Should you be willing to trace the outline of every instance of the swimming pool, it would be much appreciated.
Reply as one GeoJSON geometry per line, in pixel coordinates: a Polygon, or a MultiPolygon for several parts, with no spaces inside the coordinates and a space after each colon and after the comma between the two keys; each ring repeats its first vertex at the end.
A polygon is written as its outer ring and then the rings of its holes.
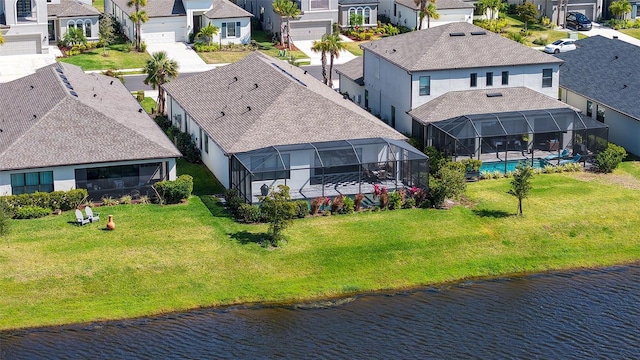
{"type": "MultiPolygon", "coordinates": [[[[496,161],[494,162],[483,162],[483,163],[480,169],[480,173],[485,172],[494,172],[496,171],[505,172],[505,161],[496,161]]],[[[506,163],[506,172],[514,171],[518,163],[525,161],[526,160],[507,160],[506,163]]],[[[549,164],[545,159],[537,158],[533,160],[533,168],[543,168],[549,164]]],[[[527,159],[526,162],[527,164],[531,165],[531,159],[527,159]]]]}

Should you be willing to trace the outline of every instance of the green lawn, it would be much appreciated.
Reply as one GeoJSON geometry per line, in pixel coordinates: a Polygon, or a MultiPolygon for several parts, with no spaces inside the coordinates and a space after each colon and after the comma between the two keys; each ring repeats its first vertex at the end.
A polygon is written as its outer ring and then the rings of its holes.
{"type": "MultiPolygon", "coordinates": [[[[568,32],[549,29],[543,27],[537,24],[530,24],[528,29],[533,33],[525,38],[525,45],[530,46],[542,46],[540,45],[533,44],[533,41],[539,38],[545,39],[546,41],[545,45],[553,42],[556,40],[563,38],[568,38],[569,36],[568,32]]],[[[505,30],[508,33],[519,33],[524,27],[524,23],[515,17],[505,15],[509,25],[505,30]]],[[[578,32],[578,38],[581,39],[587,36],[578,32]]]]}
{"type": "Polygon", "coordinates": [[[104,12],[104,0],[93,0],[92,3],[92,4],[96,9],[102,13],[104,12]]]}
{"type": "MultiPolygon", "coordinates": [[[[259,47],[260,51],[268,55],[273,57],[280,58],[278,52],[280,51],[275,47],[271,41],[271,36],[265,32],[260,30],[252,30],[252,40],[256,41],[259,47]]],[[[301,51],[297,50],[287,51],[290,55],[296,59],[308,58],[308,56],[301,51]]]]}
{"type": "Polygon", "coordinates": [[[358,46],[361,44],[366,43],[369,41],[354,42],[356,41],[352,42],[343,42],[343,43],[346,47],[347,51],[351,53],[356,56],[362,56],[363,54],[363,50],[358,46]]]}
{"type": "Polygon", "coordinates": [[[637,39],[640,39],[640,29],[636,28],[631,28],[633,29],[623,29],[617,30],[623,33],[633,37],[637,39]]]}
{"type": "Polygon", "coordinates": [[[84,71],[91,70],[124,69],[131,69],[144,68],[146,61],[151,58],[147,52],[141,53],[134,51],[127,52],[123,51],[124,44],[111,45],[107,52],[108,56],[103,56],[103,49],[94,49],[85,53],[65,58],[58,58],[58,61],[64,62],[80,66],[84,71]]]}
{"type": "Polygon", "coordinates": [[[448,211],[417,209],[362,213],[297,220],[286,232],[289,242],[277,249],[265,249],[258,244],[267,228],[263,225],[245,225],[234,222],[218,202],[203,194],[218,192],[219,187],[199,169],[179,163],[180,172],[196,173],[198,196],[193,196],[188,203],[170,206],[146,205],[124,205],[96,208],[105,220],[81,227],[73,225],[74,215],[69,212],[40,219],[12,221],[11,233],[0,240],[0,329],[7,329],[134,317],[207,306],[253,302],[297,301],[379,290],[401,289],[469,278],[629,263],[640,260],[639,213],[636,206],[640,201],[640,165],[626,162],[614,175],[598,175],[585,173],[539,175],[534,178],[531,198],[524,201],[524,217],[515,217],[516,199],[507,194],[509,179],[489,180],[468,184],[469,205],[455,207],[448,211]],[[109,214],[113,214],[117,229],[112,232],[102,230],[109,214]]]}
{"type": "Polygon", "coordinates": [[[154,109],[156,109],[157,105],[156,100],[148,97],[145,97],[143,101],[140,103],[142,107],[148,114],[152,114],[154,109]]]}
{"type": "Polygon", "coordinates": [[[247,56],[253,52],[250,51],[222,51],[207,52],[201,52],[197,54],[207,63],[210,64],[220,64],[233,63],[239,61],[247,56]]]}

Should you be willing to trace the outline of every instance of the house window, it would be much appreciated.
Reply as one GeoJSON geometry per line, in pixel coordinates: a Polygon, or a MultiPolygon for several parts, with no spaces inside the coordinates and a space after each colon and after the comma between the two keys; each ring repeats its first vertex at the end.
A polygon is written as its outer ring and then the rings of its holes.
{"type": "Polygon", "coordinates": [[[586,109],[586,114],[587,116],[592,117],[593,111],[592,113],[593,108],[593,104],[592,101],[587,100],[586,109]]]}
{"type": "Polygon", "coordinates": [[[67,28],[70,29],[75,28],[76,26],[75,22],[71,21],[70,20],[67,24],[67,28]]]}
{"type": "Polygon", "coordinates": [[[329,8],[329,0],[311,0],[310,3],[310,10],[328,10],[329,8]]]}
{"type": "Polygon", "coordinates": [[[276,155],[262,156],[251,156],[251,171],[254,173],[252,181],[261,181],[283,179],[290,179],[290,154],[277,154],[276,155]]]}
{"type": "Polygon", "coordinates": [[[493,72],[486,72],[486,86],[493,86],[493,72]]]}
{"type": "Polygon", "coordinates": [[[31,0],[18,0],[16,4],[17,16],[19,18],[23,18],[32,16],[32,7],[31,0]]]}
{"type": "Polygon", "coordinates": [[[202,150],[203,148],[203,141],[202,137],[203,135],[202,130],[203,129],[199,128],[199,149],[202,150]]]}
{"type": "Polygon", "coordinates": [[[605,110],[603,106],[597,105],[596,108],[597,113],[596,120],[603,123],[605,122],[605,110]]]}
{"type": "Polygon", "coordinates": [[[89,20],[85,20],[84,25],[84,27],[85,37],[89,38],[92,36],[91,29],[91,21],[89,20]]]}
{"type": "Polygon", "coordinates": [[[397,16],[397,5],[395,2],[393,5],[393,13],[394,17],[397,16]]]}
{"type": "Polygon", "coordinates": [[[542,86],[543,88],[548,87],[552,87],[552,80],[553,70],[551,69],[543,69],[542,76],[542,86]]]}
{"type": "Polygon", "coordinates": [[[470,87],[477,87],[477,73],[471,73],[470,76],[470,87]]]}
{"type": "Polygon", "coordinates": [[[356,14],[356,9],[352,7],[351,7],[348,12],[349,14],[349,25],[352,26],[357,24],[352,24],[352,20],[356,14]]]}
{"type": "Polygon", "coordinates": [[[369,7],[365,7],[364,10],[364,17],[363,22],[365,25],[371,23],[370,19],[371,17],[371,10],[369,7]]]}
{"type": "Polygon", "coordinates": [[[419,81],[419,95],[422,96],[430,95],[430,76],[420,76],[419,81]]]}
{"type": "Polygon", "coordinates": [[[369,94],[368,90],[365,90],[364,93],[364,99],[365,97],[364,105],[365,109],[369,109],[369,94]]]}
{"type": "Polygon", "coordinates": [[[43,192],[53,192],[53,171],[46,171],[44,172],[37,172],[13,174],[11,176],[11,180],[12,194],[15,195],[26,193],[43,192]]]}
{"type": "Polygon", "coordinates": [[[396,126],[396,108],[393,106],[391,106],[391,127],[395,128],[396,126]]]}
{"type": "Polygon", "coordinates": [[[208,135],[205,134],[204,137],[204,147],[205,153],[209,154],[208,153],[208,148],[209,140],[208,135]]]}
{"type": "Polygon", "coordinates": [[[503,71],[502,74],[502,85],[508,85],[509,83],[509,71],[503,71]]]}
{"type": "Polygon", "coordinates": [[[226,23],[222,23],[222,38],[235,38],[240,37],[240,22],[230,22],[226,23]]]}

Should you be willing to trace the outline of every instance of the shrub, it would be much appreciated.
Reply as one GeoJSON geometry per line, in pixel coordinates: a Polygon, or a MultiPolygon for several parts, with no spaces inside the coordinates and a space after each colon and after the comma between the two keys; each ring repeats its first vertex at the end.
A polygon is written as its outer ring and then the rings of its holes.
{"type": "Polygon", "coordinates": [[[144,195],[140,197],[139,202],[141,204],[150,204],[151,202],[149,197],[145,195],[144,195]]]}
{"type": "Polygon", "coordinates": [[[121,204],[125,204],[128,205],[132,203],[132,197],[129,195],[124,195],[119,199],[119,203],[121,204]]]}
{"type": "Polygon", "coordinates": [[[416,202],[415,198],[410,197],[408,198],[407,198],[402,206],[403,209],[408,209],[412,208],[416,206],[416,202]]]}
{"type": "Polygon", "coordinates": [[[296,203],[298,207],[297,212],[297,214],[296,214],[298,218],[302,218],[306,217],[309,213],[309,203],[305,200],[298,200],[294,203],[296,203]]]}
{"type": "Polygon", "coordinates": [[[182,153],[184,158],[189,162],[194,163],[200,162],[201,158],[201,154],[200,150],[195,142],[192,138],[190,134],[182,132],[178,130],[177,133],[174,130],[174,135],[176,139],[176,143],[178,150],[182,153]]]}
{"type": "Polygon", "coordinates": [[[310,208],[311,208],[311,214],[313,215],[317,215],[319,211],[321,206],[325,203],[325,198],[323,197],[316,197],[316,198],[312,200],[310,208]]]}
{"type": "Polygon", "coordinates": [[[0,203],[0,236],[2,236],[8,233],[11,225],[10,218],[12,217],[12,213],[10,211],[4,203],[0,203]]]}
{"type": "Polygon", "coordinates": [[[142,103],[140,102],[144,101],[145,95],[144,90],[140,90],[136,92],[136,98],[139,103],[142,103]]]}
{"type": "Polygon", "coordinates": [[[140,47],[140,52],[146,52],[147,48],[147,46],[146,42],[142,41],[141,40],[140,47]]]}
{"type": "Polygon", "coordinates": [[[260,222],[262,218],[261,209],[256,205],[248,204],[243,202],[238,208],[236,215],[236,217],[240,219],[246,223],[255,223],[260,222]]]}
{"type": "Polygon", "coordinates": [[[423,207],[423,204],[428,201],[428,192],[424,189],[412,189],[413,200],[414,198],[415,200],[415,206],[419,207],[423,207]]]}
{"type": "Polygon", "coordinates": [[[220,48],[218,44],[209,44],[200,42],[196,42],[193,47],[196,52],[212,52],[220,50],[220,48]]]}
{"type": "Polygon", "coordinates": [[[331,207],[331,214],[335,214],[339,213],[342,209],[344,204],[344,195],[340,195],[336,197],[332,200],[331,207]]]}
{"type": "Polygon", "coordinates": [[[53,210],[59,209],[65,211],[77,208],[87,197],[87,189],[73,189],[75,190],[63,191],[56,191],[49,193],[39,192],[28,194],[13,195],[0,197],[1,201],[5,204],[6,208],[13,212],[15,210],[21,207],[28,206],[36,206],[53,210]]]}
{"type": "Polygon", "coordinates": [[[181,175],[174,181],[162,181],[153,185],[164,204],[176,204],[184,199],[188,199],[193,190],[193,177],[189,175],[181,175]]]}
{"type": "Polygon", "coordinates": [[[623,147],[610,143],[609,143],[606,149],[602,151],[596,156],[595,163],[597,170],[604,173],[609,173],[613,171],[627,155],[626,151],[623,147]]]}
{"type": "Polygon", "coordinates": [[[460,161],[465,167],[465,171],[479,171],[482,165],[482,161],[477,159],[472,159],[466,158],[460,161]]]}
{"type": "Polygon", "coordinates": [[[344,213],[349,214],[354,212],[354,200],[349,197],[345,197],[343,203],[343,211],[344,213]]]}
{"type": "Polygon", "coordinates": [[[555,173],[556,171],[556,167],[551,165],[545,165],[543,169],[544,169],[544,173],[555,173]]]}
{"type": "Polygon", "coordinates": [[[447,157],[446,159],[443,154],[433,146],[428,146],[424,148],[424,152],[429,158],[430,174],[435,176],[444,164],[450,161],[447,157]]]}
{"type": "Polygon", "coordinates": [[[429,197],[428,199],[429,205],[433,205],[434,207],[438,208],[442,206],[446,198],[446,194],[447,192],[446,188],[441,180],[433,177],[430,180],[429,197]]]}
{"type": "Polygon", "coordinates": [[[124,44],[123,49],[122,47],[123,52],[128,53],[132,51],[135,47],[134,43],[128,42],[124,44]]]}
{"type": "Polygon", "coordinates": [[[508,38],[518,43],[519,43],[523,44],[525,41],[525,35],[524,37],[522,33],[508,33],[508,38]]]}
{"type": "Polygon", "coordinates": [[[394,191],[390,193],[389,194],[389,209],[393,210],[401,208],[403,203],[403,198],[402,194],[398,191],[394,191]]]}
{"type": "Polygon", "coordinates": [[[114,206],[119,204],[119,201],[109,196],[108,197],[104,197],[101,199],[103,207],[104,206],[114,206]]]}
{"type": "Polygon", "coordinates": [[[354,211],[358,211],[361,209],[362,203],[364,199],[364,194],[360,193],[359,193],[354,196],[354,211]]]}
{"type": "Polygon", "coordinates": [[[492,173],[493,180],[494,179],[500,179],[504,177],[504,173],[500,171],[497,170],[492,173]]]}
{"type": "Polygon", "coordinates": [[[280,241],[284,239],[283,231],[291,224],[292,218],[296,215],[297,209],[296,203],[290,202],[289,187],[285,185],[278,185],[278,190],[271,190],[267,196],[261,198],[261,209],[265,219],[269,224],[269,235],[270,245],[277,246],[280,241]]]}
{"type": "Polygon", "coordinates": [[[232,212],[232,213],[236,213],[241,205],[245,203],[244,199],[240,196],[238,190],[233,188],[231,189],[226,190],[224,197],[225,197],[225,201],[227,205],[232,212]]]}
{"type": "Polygon", "coordinates": [[[19,208],[15,212],[14,218],[18,219],[27,219],[40,218],[51,214],[51,210],[42,207],[36,206],[27,206],[19,208]]]}
{"type": "Polygon", "coordinates": [[[168,129],[171,128],[172,124],[167,115],[155,115],[154,120],[159,127],[166,133],[167,133],[168,129]]]}
{"type": "Polygon", "coordinates": [[[459,162],[449,162],[444,166],[442,167],[438,173],[442,186],[444,185],[445,197],[458,199],[466,190],[466,186],[465,165],[459,162]]]}
{"type": "Polygon", "coordinates": [[[533,40],[533,44],[537,45],[542,46],[546,45],[547,41],[548,40],[543,37],[539,37],[533,40]]]}

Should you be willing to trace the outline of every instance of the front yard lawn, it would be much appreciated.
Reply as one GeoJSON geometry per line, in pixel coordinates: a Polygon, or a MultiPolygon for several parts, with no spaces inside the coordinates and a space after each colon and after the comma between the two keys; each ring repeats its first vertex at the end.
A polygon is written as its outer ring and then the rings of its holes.
{"type": "Polygon", "coordinates": [[[629,29],[623,29],[617,30],[625,34],[633,37],[637,39],[640,39],[640,29],[636,28],[633,28],[629,29]]]}
{"type": "Polygon", "coordinates": [[[220,64],[233,63],[239,61],[247,56],[253,52],[251,51],[230,51],[218,50],[220,51],[208,52],[201,52],[197,54],[207,63],[210,64],[220,64]]]}
{"type": "MultiPolygon", "coordinates": [[[[545,28],[539,24],[530,24],[528,29],[531,33],[531,35],[525,37],[524,45],[532,47],[543,46],[551,43],[559,39],[568,38],[570,34],[566,31],[545,28]],[[534,44],[533,41],[540,38],[545,40],[545,45],[540,45],[534,44]]],[[[517,18],[509,15],[503,15],[509,25],[504,31],[507,33],[515,33],[519,34],[524,28],[524,23],[517,18]]],[[[578,32],[578,38],[581,39],[587,36],[578,32]]]]}
{"type": "Polygon", "coordinates": [[[358,46],[360,45],[369,42],[369,41],[348,42],[344,41],[343,43],[345,46],[347,51],[351,53],[356,56],[363,56],[363,50],[358,46]]]}
{"type": "Polygon", "coordinates": [[[146,62],[150,57],[149,53],[132,51],[128,52],[124,51],[126,44],[115,44],[110,46],[107,52],[108,56],[103,56],[103,49],[99,48],[93,49],[82,54],[64,58],[58,58],[57,61],[73,64],[82,67],[84,71],[91,70],[124,69],[134,69],[143,68],[146,62]]]}

